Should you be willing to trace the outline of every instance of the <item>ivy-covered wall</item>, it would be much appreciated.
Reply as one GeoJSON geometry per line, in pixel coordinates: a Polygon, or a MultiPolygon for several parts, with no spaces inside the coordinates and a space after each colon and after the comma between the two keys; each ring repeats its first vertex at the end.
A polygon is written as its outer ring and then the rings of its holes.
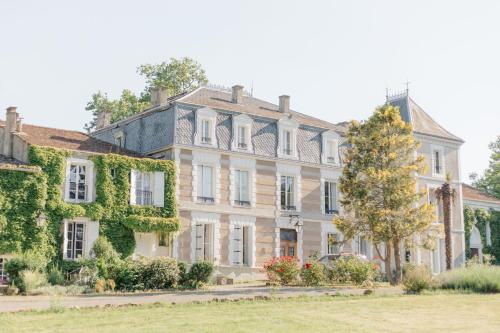
{"type": "Polygon", "coordinates": [[[469,260],[471,258],[470,243],[470,239],[472,228],[474,224],[474,218],[481,237],[481,242],[483,246],[483,254],[489,254],[493,256],[495,261],[495,264],[500,265],[500,212],[494,211],[487,211],[483,209],[473,209],[465,205],[464,210],[465,233],[466,247],[466,255],[469,260]],[[486,225],[488,221],[490,225],[491,245],[486,245],[486,225]]]}
{"type": "Polygon", "coordinates": [[[47,182],[45,174],[41,172],[38,168],[30,168],[22,167],[27,171],[20,171],[13,168],[8,169],[4,168],[0,169],[0,254],[22,252],[37,247],[43,247],[45,242],[45,229],[37,227],[37,218],[43,210],[46,202],[47,182]]]}
{"type": "Polygon", "coordinates": [[[37,238],[43,239],[45,245],[39,249],[52,260],[62,259],[62,246],[63,242],[62,223],[64,218],[87,217],[100,223],[100,233],[105,235],[119,252],[125,257],[131,254],[135,248],[134,231],[163,233],[176,232],[179,228],[175,194],[175,163],[171,161],[135,158],[113,154],[88,156],[94,163],[96,194],[95,202],[78,204],[64,202],[62,190],[65,179],[66,159],[72,154],[68,151],[32,145],[29,149],[28,156],[30,165],[37,167],[42,171],[35,173],[24,173],[12,171],[13,175],[6,174],[10,171],[1,171],[0,176],[0,205],[8,208],[0,219],[0,252],[20,252],[30,248],[37,238]],[[164,207],[141,206],[129,205],[130,193],[130,173],[132,169],[149,172],[165,172],[164,207]],[[36,218],[43,212],[46,217],[45,227],[36,227],[36,218]],[[6,244],[1,237],[10,239],[6,244]],[[7,189],[16,189],[15,193],[7,189]]]}

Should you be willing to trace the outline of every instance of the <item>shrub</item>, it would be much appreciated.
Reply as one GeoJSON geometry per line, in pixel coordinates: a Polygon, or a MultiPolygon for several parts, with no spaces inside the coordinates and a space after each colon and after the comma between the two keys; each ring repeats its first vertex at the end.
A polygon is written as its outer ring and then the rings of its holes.
{"type": "Polygon", "coordinates": [[[114,269],[113,277],[116,283],[116,287],[120,290],[141,290],[145,289],[145,285],[142,277],[147,265],[147,261],[143,259],[144,260],[131,260],[129,259],[118,264],[114,269]]]}
{"type": "Polygon", "coordinates": [[[21,274],[24,271],[43,272],[48,264],[46,258],[41,254],[33,250],[30,250],[16,257],[12,258],[5,263],[5,271],[9,277],[9,281],[19,288],[23,293],[26,289],[21,274]]]}
{"type": "Polygon", "coordinates": [[[51,285],[63,285],[65,281],[65,278],[63,273],[59,268],[58,266],[53,266],[49,269],[48,274],[48,280],[51,285]]]}
{"type": "Polygon", "coordinates": [[[21,282],[20,286],[22,286],[22,290],[28,293],[37,288],[48,285],[47,284],[47,279],[45,274],[41,272],[37,271],[25,270],[20,273],[21,282]]]}
{"type": "Polygon", "coordinates": [[[107,264],[114,264],[120,261],[120,257],[117,251],[113,247],[111,243],[103,236],[99,236],[94,243],[91,250],[91,255],[107,264]]]}
{"type": "Polygon", "coordinates": [[[373,282],[376,278],[378,272],[375,266],[371,263],[351,255],[350,257],[342,257],[335,261],[332,266],[328,270],[328,279],[334,283],[353,283],[359,285],[373,282]]]}
{"type": "Polygon", "coordinates": [[[145,270],[142,277],[146,289],[162,289],[171,288],[176,286],[179,278],[179,269],[176,260],[172,258],[164,257],[160,257],[154,259],[150,261],[145,270]]]}
{"type": "Polygon", "coordinates": [[[500,293],[500,267],[480,264],[475,264],[445,272],[439,275],[438,280],[441,288],[446,289],[471,290],[475,292],[486,293],[500,293]]]}
{"type": "Polygon", "coordinates": [[[179,282],[178,280],[179,285],[186,286],[188,283],[189,278],[188,271],[188,267],[186,263],[184,262],[178,262],[179,276],[179,282]]]}
{"type": "Polygon", "coordinates": [[[264,264],[263,269],[267,274],[268,278],[271,282],[275,282],[284,285],[289,285],[296,280],[300,270],[298,265],[298,261],[293,257],[287,256],[282,257],[275,257],[270,260],[264,264]]]}
{"type": "Polygon", "coordinates": [[[431,288],[432,284],[432,274],[427,266],[413,266],[413,265],[404,269],[403,284],[404,290],[408,293],[413,293],[417,294],[424,290],[431,288]]]}
{"type": "Polygon", "coordinates": [[[214,269],[213,263],[206,261],[200,261],[192,264],[189,271],[187,275],[187,283],[189,287],[196,288],[200,287],[203,284],[207,284],[214,269]]]}
{"type": "Polygon", "coordinates": [[[315,260],[311,260],[310,262],[305,263],[301,270],[300,274],[301,278],[303,284],[307,286],[318,286],[324,283],[325,279],[326,279],[325,274],[325,268],[322,264],[315,260]]]}

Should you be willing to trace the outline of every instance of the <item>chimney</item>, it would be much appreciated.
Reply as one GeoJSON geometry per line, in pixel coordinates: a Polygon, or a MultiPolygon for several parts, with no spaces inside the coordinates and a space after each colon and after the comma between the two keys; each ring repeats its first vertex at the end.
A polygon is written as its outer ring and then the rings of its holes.
{"type": "Polygon", "coordinates": [[[16,125],[16,131],[20,133],[22,132],[22,122],[23,118],[22,117],[18,117],[16,125]]]}
{"type": "Polygon", "coordinates": [[[107,126],[111,124],[111,119],[112,113],[107,110],[102,111],[97,117],[96,122],[96,130],[98,130],[107,126]]]}
{"type": "Polygon", "coordinates": [[[6,109],[6,120],[4,130],[3,151],[3,155],[8,157],[12,157],[12,133],[16,132],[18,119],[17,107],[11,106],[6,109]]]}
{"type": "Polygon", "coordinates": [[[157,88],[152,88],[150,92],[151,96],[151,106],[156,106],[168,104],[167,103],[169,97],[167,88],[163,87],[159,87],[157,88]]]}
{"type": "Polygon", "coordinates": [[[280,96],[279,97],[279,112],[287,114],[290,110],[290,96],[286,95],[282,95],[280,96]]]}
{"type": "Polygon", "coordinates": [[[243,95],[243,88],[245,88],[241,85],[234,85],[232,88],[232,102],[237,104],[242,103],[243,95]]]}

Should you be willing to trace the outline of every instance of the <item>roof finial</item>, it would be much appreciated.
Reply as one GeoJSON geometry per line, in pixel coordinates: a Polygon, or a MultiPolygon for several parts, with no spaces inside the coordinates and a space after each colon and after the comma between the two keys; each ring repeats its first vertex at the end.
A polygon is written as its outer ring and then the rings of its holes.
{"type": "Polygon", "coordinates": [[[388,89],[387,84],[385,89],[386,93],[386,97],[385,95],[386,99],[386,104],[388,102],[389,98],[389,87],[388,89]]]}
{"type": "Polygon", "coordinates": [[[406,94],[409,95],[409,85],[411,82],[407,80],[405,83],[406,87],[406,94]]]}

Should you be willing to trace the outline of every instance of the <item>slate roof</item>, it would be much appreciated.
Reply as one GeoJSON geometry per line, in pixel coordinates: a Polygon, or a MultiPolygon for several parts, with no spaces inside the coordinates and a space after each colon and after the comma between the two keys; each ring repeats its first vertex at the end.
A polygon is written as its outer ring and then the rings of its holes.
{"type": "Polygon", "coordinates": [[[446,139],[463,143],[463,140],[446,130],[433,119],[418,105],[409,97],[408,93],[404,93],[394,96],[389,96],[387,102],[391,105],[399,107],[402,119],[412,124],[414,132],[446,139]]]}
{"type": "MultiPolygon", "coordinates": [[[[94,153],[116,153],[136,157],[141,157],[142,155],[134,152],[122,149],[115,145],[102,141],[96,139],[82,132],[45,127],[26,124],[23,124],[21,133],[14,133],[19,137],[29,144],[78,151],[94,153]]],[[[0,121],[0,127],[5,126],[5,121],[0,121]]]]}
{"type": "Polygon", "coordinates": [[[462,183],[462,189],[463,199],[465,200],[482,201],[492,203],[500,204],[500,199],[499,199],[488,194],[476,188],[464,183],[463,185],[462,183]]]}
{"type": "Polygon", "coordinates": [[[7,157],[4,155],[0,154],[0,165],[5,164],[7,164],[17,166],[22,166],[27,165],[27,164],[21,161],[11,158],[7,157]]]}
{"type": "MultiPolygon", "coordinates": [[[[277,120],[282,118],[284,114],[278,111],[280,106],[256,98],[244,95],[240,104],[233,103],[231,93],[207,87],[201,87],[189,93],[178,97],[176,101],[184,103],[210,107],[215,109],[231,111],[239,113],[249,114],[277,120]]],[[[302,125],[305,125],[330,130],[335,130],[344,132],[343,128],[329,122],[295,111],[291,110],[290,113],[294,119],[302,125]]]]}

